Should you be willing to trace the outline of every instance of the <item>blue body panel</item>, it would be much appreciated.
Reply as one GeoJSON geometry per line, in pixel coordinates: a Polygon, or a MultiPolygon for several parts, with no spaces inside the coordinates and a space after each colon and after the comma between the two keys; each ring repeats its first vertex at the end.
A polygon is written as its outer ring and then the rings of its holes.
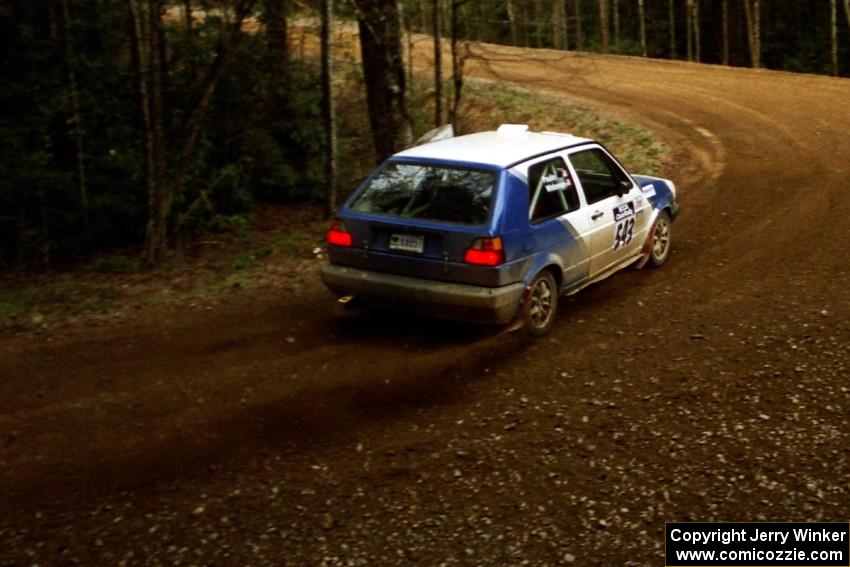
{"type": "Polygon", "coordinates": [[[639,175],[632,175],[633,179],[641,188],[645,196],[655,209],[660,210],[673,206],[675,196],[667,181],[659,178],[639,175]]]}
{"type": "Polygon", "coordinates": [[[505,234],[510,234],[516,260],[521,260],[515,263],[521,271],[516,277],[528,285],[539,271],[549,266],[556,266],[563,277],[559,278],[563,285],[569,285],[588,276],[586,271],[570,269],[581,262],[581,258],[586,257],[587,251],[573,229],[563,220],[559,218],[550,219],[536,224],[530,224],[528,220],[529,200],[529,191],[526,182],[510,173],[506,173],[506,180],[504,186],[507,196],[508,209],[505,219],[505,234]]]}
{"type": "Polygon", "coordinates": [[[489,171],[496,173],[496,181],[487,221],[479,226],[474,226],[423,219],[402,218],[357,212],[350,208],[375,175],[382,169],[383,165],[365,180],[340,209],[337,216],[344,221],[354,241],[351,248],[331,247],[329,251],[331,263],[441,281],[493,287],[499,287],[520,281],[522,273],[519,242],[515,234],[509,234],[513,216],[504,212],[514,210],[514,204],[505,203],[515,192],[506,192],[504,188],[507,173],[500,168],[491,165],[459,161],[449,162],[445,160],[409,159],[396,157],[387,161],[398,163],[425,164],[457,167],[489,171]],[[498,267],[475,266],[464,263],[464,255],[475,238],[502,236],[506,261],[498,267]],[[395,233],[413,233],[424,236],[425,248],[422,254],[406,253],[389,249],[389,237],[395,233]]]}

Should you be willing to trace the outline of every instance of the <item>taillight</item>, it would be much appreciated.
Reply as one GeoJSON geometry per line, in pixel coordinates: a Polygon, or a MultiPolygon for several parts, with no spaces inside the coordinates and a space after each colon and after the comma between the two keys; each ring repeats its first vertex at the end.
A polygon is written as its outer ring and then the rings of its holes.
{"type": "Polygon", "coordinates": [[[351,247],[353,242],[351,234],[348,231],[343,221],[339,219],[333,219],[329,230],[327,234],[327,240],[328,244],[346,247],[351,247]]]}
{"type": "Polygon", "coordinates": [[[466,251],[464,259],[465,263],[476,265],[491,266],[495,266],[504,262],[504,253],[501,237],[476,238],[466,251]]]}

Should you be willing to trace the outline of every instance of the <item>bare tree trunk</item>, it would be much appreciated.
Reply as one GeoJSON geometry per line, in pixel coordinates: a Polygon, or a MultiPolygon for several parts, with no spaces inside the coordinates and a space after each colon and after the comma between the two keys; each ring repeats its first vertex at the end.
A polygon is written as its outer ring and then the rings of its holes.
{"type": "Polygon", "coordinates": [[[192,0],[183,0],[184,16],[184,20],[185,32],[188,38],[191,36],[193,28],[193,15],[192,0]]]}
{"type": "Polygon", "coordinates": [[[749,48],[752,68],[761,68],[761,49],[760,26],[760,9],[759,0],[743,0],[744,2],[747,27],[749,48]]]}
{"type": "Polygon", "coordinates": [[[686,0],[686,37],[687,43],[686,52],[688,61],[693,61],[693,13],[692,6],[693,0],[686,0]]]}
{"type": "Polygon", "coordinates": [[[692,0],[693,20],[694,44],[694,51],[696,62],[701,62],[701,35],[700,12],[700,7],[699,0],[692,0]]]}
{"type": "Polygon", "coordinates": [[[575,27],[576,39],[576,51],[582,51],[583,37],[582,31],[581,10],[581,0],[575,0],[575,11],[576,23],[575,27]]]}
{"type": "Polygon", "coordinates": [[[26,234],[28,232],[27,213],[27,196],[25,192],[21,197],[18,210],[16,217],[15,244],[16,244],[16,257],[18,262],[23,262],[25,255],[25,248],[27,239],[26,234]]]}
{"type": "Polygon", "coordinates": [[[435,127],[442,126],[442,47],[441,32],[439,0],[433,0],[432,27],[434,46],[434,76],[435,120],[435,127]]]}
{"type": "Polygon", "coordinates": [[[506,5],[507,15],[509,22],[511,37],[511,45],[516,46],[518,45],[518,37],[516,17],[513,0],[506,0],[506,5]]]}
{"type": "Polygon", "coordinates": [[[357,14],[363,67],[367,93],[367,100],[376,160],[380,162],[409,145],[412,140],[412,129],[406,105],[406,90],[405,71],[402,56],[400,24],[398,14],[399,7],[397,0],[356,0],[357,14]]]}
{"type": "Polygon", "coordinates": [[[761,69],[762,63],[762,59],[761,61],[762,53],[761,30],[761,19],[760,0],[754,0],[753,13],[754,11],[754,34],[758,63],[757,67],[761,69]]]}
{"type": "Polygon", "coordinates": [[[419,0],[420,22],[420,29],[424,34],[428,29],[427,5],[425,0],[419,0]]]}
{"type": "Polygon", "coordinates": [[[62,0],[64,38],[65,42],[65,53],[67,61],[67,69],[72,105],[79,197],[83,220],[84,240],[87,247],[91,244],[91,232],[85,160],[83,122],[75,69],[76,63],[75,53],[73,47],[68,0],[62,0]]]}
{"type": "Polygon", "coordinates": [[[843,4],[846,18],[847,19],[848,29],[850,29],[850,0],[844,0],[843,4]]]}
{"type": "Polygon", "coordinates": [[[614,42],[615,48],[619,48],[621,35],[620,32],[620,13],[619,6],[620,0],[612,0],[613,4],[613,18],[614,38],[614,42]]]}
{"type": "Polygon", "coordinates": [[[552,4],[551,31],[552,37],[552,46],[556,49],[564,49],[563,42],[563,3],[559,0],[555,0],[552,4]]]}
{"type": "Polygon", "coordinates": [[[753,68],[757,67],[756,62],[757,57],[755,50],[753,31],[753,24],[752,7],[750,3],[751,0],[743,0],[745,12],[746,26],[747,32],[748,50],[750,55],[751,65],[753,68]]]}
{"type": "MultiPolygon", "coordinates": [[[[52,249],[51,245],[49,221],[47,210],[47,201],[43,184],[37,183],[35,191],[38,202],[39,224],[39,250],[44,268],[49,269],[51,262],[51,255],[52,249]]],[[[49,136],[43,133],[42,138],[43,150],[45,154],[49,154],[52,143],[49,136]]]]}
{"type": "Polygon", "coordinates": [[[729,33],[728,10],[728,0],[722,0],[722,64],[729,66],[729,33]]]}
{"type": "Polygon", "coordinates": [[[333,87],[333,11],[332,0],[322,0],[321,5],[321,77],[322,99],[322,115],[325,134],[325,177],[326,189],[325,212],[328,218],[336,211],[337,168],[336,155],[336,132],[335,105],[333,87]]]}
{"type": "Polygon", "coordinates": [[[831,43],[832,65],[832,73],[834,76],[838,76],[838,40],[837,7],[836,0],[830,0],[831,18],[831,43]]]}
{"type": "Polygon", "coordinates": [[[266,33],[266,39],[268,51],[271,57],[273,66],[279,71],[283,71],[287,68],[288,54],[287,21],[287,0],[264,0],[265,5],[266,33]]]}
{"type": "Polygon", "coordinates": [[[642,57],[647,57],[646,25],[645,18],[644,0],[638,0],[639,23],[640,35],[640,41],[642,52],[642,57]]]}
{"type": "Polygon", "coordinates": [[[669,29],[670,51],[670,55],[671,59],[677,59],[676,36],[676,32],[675,9],[674,0],[668,0],[668,11],[669,29]]]}
{"type": "Polygon", "coordinates": [[[522,11],[522,25],[521,29],[522,35],[522,43],[523,47],[529,47],[529,34],[530,20],[529,15],[528,4],[527,0],[521,1],[522,11]]]}
{"type": "MultiPolygon", "coordinates": [[[[186,37],[186,41],[192,43],[194,39],[194,18],[192,0],[183,0],[184,22],[184,29],[186,37]]],[[[193,77],[197,76],[197,68],[195,58],[191,58],[189,65],[189,76],[193,77]]]]}
{"type": "Polygon", "coordinates": [[[412,24],[411,20],[409,18],[406,22],[407,51],[408,67],[408,84],[412,85],[414,78],[414,40],[412,24]]]}
{"type": "Polygon", "coordinates": [[[533,6],[532,4],[534,22],[533,26],[535,39],[535,46],[540,49],[543,45],[543,33],[542,10],[541,0],[533,0],[533,6]]]}
{"type": "Polygon", "coordinates": [[[151,113],[152,105],[149,90],[149,72],[151,65],[149,18],[146,17],[147,7],[139,4],[138,0],[128,0],[132,32],[131,36],[140,110],[144,140],[144,154],[148,217],[146,226],[145,247],[145,262],[149,264],[149,258],[153,255],[151,238],[156,231],[156,221],[161,189],[160,181],[157,176],[157,170],[155,165],[154,134],[151,113]]]}
{"type": "Polygon", "coordinates": [[[145,177],[148,209],[152,209],[152,201],[155,190],[153,186],[155,179],[151,165],[152,143],[150,120],[150,105],[147,88],[146,70],[148,66],[148,59],[142,14],[137,0],[128,0],[131,29],[131,52],[139,105],[139,113],[142,125],[144,140],[145,177]]]}
{"type": "Polygon", "coordinates": [[[472,25],[474,26],[474,37],[476,42],[482,42],[482,23],[487,16],[488,18],[488,12],[483,7],[481,2],[471,2],[468,6],[467,11],[467,15],[471,20],[472,25]]]}
{"type": "MultiPolygon", "coordinates": [[[[42,185],[40,183],[36,190],[36,194],[39,204],[39,218],[40,222],[39,229],[39,245],[43,266],[49,268],[51,261],[51,245],[48,220],[46,199],[42,185]]],[[[45,148],[49,147],[50,141],[45,139],[45,148]]]]}
{"type": "Polygon", "coordinates": [[[610,49],[609,8],[608,0],[598,0],[599,21],[599,25],[601,41],[601,53],[608,53],[610,49]]]}
{"type": "Polygon", "coordinates": [[[171,206],[171,194],[165,190],[165,154],[163,84],[163,68],[162,61],[164,56],[161,31],[161,0],[148,0],[149,34],[150,77],[151,123],[153,131],[153,149],[155,173],[160,189],[156,204],[154,225],[152,234],[148,235],[151,245],[148,251],[147,264],[152,265],[160,259],[166,250],[168,213],[171,206]]]}
{"type": "Polygon", "coordinates": [[[454,91],[453,102],[449,117],[455,135],[459,135],[460,131],[459,122],[459,110],[461,101],[463,84],[463,69],[465,58],[461,56],[458,45],[459,35],[459,23],[458,13],[459,7],[467,0],[452,0],[451,23],[451,45],[452,67],[452,75],[454,91]]]}
{"type": "MultiPolygon", "coordinates": [[[[399,11],[399,15],[400,27],[404,42],[403,55],[406,62],[406,80],[408,85],[411,85],[413,80],[413,55],[412,51],[413,43],[412,35],[409,24],[409,18],[406,12],[410,3],[404,2],[400,2],[399,11]]],[[[320,11],[325,9],[320,3],[320,11]]],[[[334,9],[331,7],[331,11],[334,9]]]]}
{"type": "Polygon", "coordinates": [[[569,0],[562,0],[561,6],[562,18],[562,27],[561,31],[563,39],[563,50],[569,50],[569,26],[568,22],[569,18],[569,0]]]}

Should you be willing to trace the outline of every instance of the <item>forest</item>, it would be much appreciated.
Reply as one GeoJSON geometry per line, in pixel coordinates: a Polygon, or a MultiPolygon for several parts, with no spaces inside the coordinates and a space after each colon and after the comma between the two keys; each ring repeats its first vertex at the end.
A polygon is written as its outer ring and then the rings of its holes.
{"type": "Polygon", "coordinates": [[[248,222],[247,212],[264,204],[323,202],[329,213],[363,171],[336,172],[352,152],[369,152],[369,166],[404,147],[427,129],[447,121],[457,124],[457,107],[463,92],[462,53],[469,42],[659,58],[850,77],[850,0],[369,0],[37,0],[0,0],[0,39],[3,43],[0,96],[0,266],[33,265],[46,267],[116,249],[133,249],[144,266],[157,265],[178,243],[210,231],[230,230],[248,222]],[[333,97],[342,82],[366,93],[370,133],[339,144],[336,121],[353,110],[333,97]],[[440,63],[433,74],[418,77],[404,62],[413,35],[451,47],[449,58],[432,49],[440,63]],[[334,23],[359,29],[358,58],[333,57],[334,23]],[[428,116],[410,100],[414,80],[427,88],[428,116]],[[295,48],[293,38],[296,31],[319,39],[312,48],[295,48]]]}

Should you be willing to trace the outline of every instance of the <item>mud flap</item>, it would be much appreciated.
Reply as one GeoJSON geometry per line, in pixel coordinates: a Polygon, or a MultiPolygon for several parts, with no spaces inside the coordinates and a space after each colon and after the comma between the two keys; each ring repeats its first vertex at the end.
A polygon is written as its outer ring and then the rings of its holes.
{"type": "Polygon", "coordinates": [[[514,320],[503,328],[502,331],[497,334],[497,337],[523,329],[526,324],[530,304],[528,300],[531,291],[531,287],[527,286],[522,296],[521,303],[518,313],[514,320]]]}
{"type": "Polygon", "coordinates": [[[643,269],[649,260],[651,252],[652,244],[654,237],[655,229],[655,225],[654,223],[648,234],[642,249],[642,254],[639,260],[635,264],[635,269],[643,269]]]}

